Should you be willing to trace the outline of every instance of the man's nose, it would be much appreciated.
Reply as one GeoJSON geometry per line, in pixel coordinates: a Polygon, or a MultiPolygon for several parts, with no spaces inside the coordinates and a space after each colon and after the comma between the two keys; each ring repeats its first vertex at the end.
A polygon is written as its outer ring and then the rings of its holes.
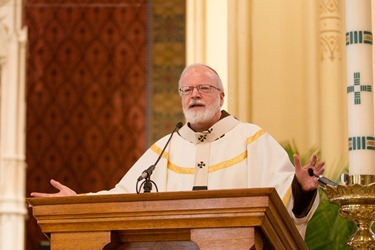
{"type": "Polygon", "coordinates": [[[201,95],[201,94],[197,88],[193,88],[191,96],[192,98],[196,98],[199,97],[200,99],[201,95]]]}

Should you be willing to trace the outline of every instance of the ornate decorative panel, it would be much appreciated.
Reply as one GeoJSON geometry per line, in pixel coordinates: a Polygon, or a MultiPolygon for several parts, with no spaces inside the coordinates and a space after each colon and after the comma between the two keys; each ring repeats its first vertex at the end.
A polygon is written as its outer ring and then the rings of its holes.
{"type": "MultiPolygon", "coordinates": [[[[112,188],[146,149],[146,96],[147,16],[148,4],[146,0],[106,1],[40,1],[26,1],[26,15],[25,20],[29,34],[27,74],[27,192],[35,191],[50,192],[56,191],[49,184],[49,179],[53,178],[71,187],[79,193],[112,188]]],[[[31,215],[27,227],[28,249],[37,249],[38,242],[44,238],[31,215]]]]}
{"type": "Polygon", "coordinates": [[[149,134],[147,142],[150,144],[173,130],[178,122],[184,122],[180,97],[178,93],[178,83],[179,77],[185,66],[185,21],[186,17],[185,10],[185,0],[152,0],[152,13],[150,23],[150,37],[151,41],[150,46],[151,53],[150,62],[150,87],[149,91],[150,95],[149,103],[150,107],[149,123],[149,134]]]}

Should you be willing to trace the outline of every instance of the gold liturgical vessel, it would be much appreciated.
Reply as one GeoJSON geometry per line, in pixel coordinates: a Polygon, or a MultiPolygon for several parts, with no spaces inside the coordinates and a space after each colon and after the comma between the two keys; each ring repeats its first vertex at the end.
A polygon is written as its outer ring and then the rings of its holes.
{"type": "Polygon", "coordinates": [[[339,214],[344,218],[355,222],[357,226],[356,232],[354,234],[349,240],[347,244],[353,249],[367,249],[375,249],[375,235],[372,228],[375,218],[375,175],[357,175],[349,176],[347,174],[343,184],[340,184],[336,186],[328,185],[321,188],[325,193],[330,201],[339,205],[339,214]]]}

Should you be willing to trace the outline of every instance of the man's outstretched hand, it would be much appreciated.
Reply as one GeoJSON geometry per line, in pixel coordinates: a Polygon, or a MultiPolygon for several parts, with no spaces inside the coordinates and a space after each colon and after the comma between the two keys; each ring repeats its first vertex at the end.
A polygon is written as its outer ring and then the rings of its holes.
{"type": "Polygon", "coordinates": [[[32,192],[30,195],[34,197],[53,197],[72,196],[76,196],[77,194],[75,191],[55,180],[51,179],[50,182],[52,186],[53,186],[60,191],[56,193],[46,193],[32,192]]]}
{"type": "Polygon", "coordinates": [[[318,181],[316,177],[311,177],[308,172],[308,169],[311,168],[316,175],[322,175],[324,171],[324,167],[325,163],[324,161],[319,161],[318,163],[318,158],[316,154],[313,155],[309,163],[306,165],[302,167],[301,164],[299,156],[295,154],[294,156],[293,154],[295,170],[296,177],[299,183],[304,191],[310,191],[315,189],[319,186],[318,181]]]}

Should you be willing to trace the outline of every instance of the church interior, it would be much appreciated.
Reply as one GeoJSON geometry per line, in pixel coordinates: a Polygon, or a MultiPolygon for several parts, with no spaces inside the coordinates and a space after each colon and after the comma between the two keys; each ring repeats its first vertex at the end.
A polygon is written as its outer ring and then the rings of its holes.
{"type": "MultiPolygon", "coordinates": [[[[348,132],[345,27],[345,0],[99,0],[91,1],[1,0],[0,5],[0,214],[0,249],[29,250],[49,249],[47,237],[42,233],[25,200],[32,191],[55,192],[49,181],[55,179],[73,188],[79,193],[93,192],[113,187],[152,143],[173,130],[177,122],[184,121],[178,89],[178,79],[185,66],[194,63],[204,63],[216,69],[223,82],[226,93],[224,109],[241,120],[259,125],[275,137],[277,141],[304,156],[316,151],[326,162],[325,176],[338,181],[341,173],[348,171],[348,132]]],[[[306,235],[306,243],[310,249],[342,249],[347,239],[353,232],[354,226],[337,215],[327,218],[338,209],[321,194],[323,202],[320,207],[320,219],[312,220],[306,235]],[[342,227],[338,233],[334,231],[337,226],[342,227]]]]}

